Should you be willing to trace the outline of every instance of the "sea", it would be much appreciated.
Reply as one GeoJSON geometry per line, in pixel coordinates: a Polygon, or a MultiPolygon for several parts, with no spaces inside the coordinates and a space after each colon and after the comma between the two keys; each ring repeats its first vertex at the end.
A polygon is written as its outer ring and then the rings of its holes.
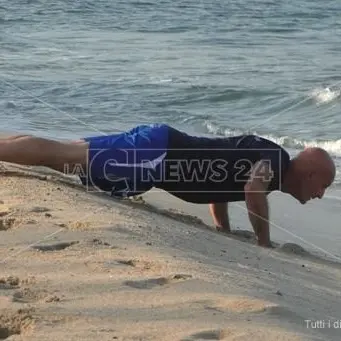
{"type": "MultiPolygon", "coordinates": [[[[140,124],[153,123],[166,123],[193,134],[212,136],[231,136],[247,132],[267,137],[285,147],[293,155],[306,146],[321,146],[329,151],[339,166],[341,166],[341,2],[334,0],[209,0],[194,0],[172,1],[166,0],[132,1],[108,0],[86,1],[0,0],[0,128],[1,132],[30,133],[53,138],[66,139],[124,131],[140,124]]],[[[341,184],[341,173],[338,172],[335,184],[341,184]]]]}

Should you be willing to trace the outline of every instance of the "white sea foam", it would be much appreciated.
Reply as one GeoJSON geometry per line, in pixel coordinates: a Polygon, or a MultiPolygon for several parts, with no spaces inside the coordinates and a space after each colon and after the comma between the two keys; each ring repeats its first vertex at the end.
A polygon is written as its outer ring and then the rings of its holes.
{"type": "Polygon", "coordinates": [[[331,102],[337,98],[340,97],[341,93],[340,89],[335,89],[333,90],[328,87],[326,87],[327,88],[314,89],[311,94],[311,97],[315,100],[317,104],[322,104],[331,102]]]}
{"type": "MultiPolygon", "coordinates": [[[[301,150],[307,147],[319,147],[323,148],[333,155],[341,158],[341,139],[333,140],[302,140],[294,138],[287,136],[276,136],[269,134],[260,134],[255,131],[249,133],[258,135],[268,139],[284,147],[293,148],[291,149],[301,150]]],[[[222,128],[208,121],[206,121],[204,125],[210,134],[225,136],[227,137],[245,133],[245,131],[239,130],[235,130],[222,128]]]]}

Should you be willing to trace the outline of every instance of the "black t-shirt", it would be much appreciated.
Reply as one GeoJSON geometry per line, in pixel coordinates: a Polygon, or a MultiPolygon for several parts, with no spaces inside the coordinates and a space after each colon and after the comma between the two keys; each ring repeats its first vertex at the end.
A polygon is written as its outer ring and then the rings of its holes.
{"type": "Polygon", "coordinates": [[[164,160],[162,181],[155,183],[155,187],[165,190],[183,200],[195,203],[232,202],[245,200],[244,186],[249,177],[252,166],[258,161],[262,159],[267,161],[271,167],[273,174],[267,193],[276,190],[280,190],[282,180],[290,162],[290,156],[282,147],[271,141],[254,135],[242,135],[225,138],[213,138],[192,136],[170,127],[168,151],[166,159],[164,160]]]}

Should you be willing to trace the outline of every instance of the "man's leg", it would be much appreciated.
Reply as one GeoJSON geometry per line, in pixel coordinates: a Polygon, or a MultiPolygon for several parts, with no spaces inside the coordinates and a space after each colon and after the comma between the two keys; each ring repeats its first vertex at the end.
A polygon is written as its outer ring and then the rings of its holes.
{"type": "Polygon", "coordinates": [[[87,148],[88,144],[84,141],[79,143],[66,142],[68,143],[27,135],[17,135],[2,139],[0,139],[0,161],[26,165],[41,166],[49,167],[58,171],[63,172],[65,168],[65,165],[68,165],[68,170],[76,164],[85,166],[87,162],[87,148]]]}

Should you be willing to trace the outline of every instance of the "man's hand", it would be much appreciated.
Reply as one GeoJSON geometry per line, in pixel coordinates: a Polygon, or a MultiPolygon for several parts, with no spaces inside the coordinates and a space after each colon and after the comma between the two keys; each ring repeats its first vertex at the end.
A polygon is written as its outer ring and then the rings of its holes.
{"type": "Polygon", "coordinates": [[[265,243],[261,242],[258,240],[257,244],[259,244],[257,245],[265,248],[274,248],[274,246],[272,245],[270,240],[265,243]]]}
{"type": "Polygon", "coordinates": [[[213,203],[209,205],[210,212],[212,216],[214,224],[216,227],[217,231],[223,232],[225,233],[229,233],[231,232],[228,215],[227,208],[227,203],[213,203]]]}
{"type": "Polygon", "coordinates": [[[244,187],[246,205],[248,209],[249,218],[257,238],[259,246],[266,247],[272,247],[270,239],[269,224],[269,210],[266,193],[268,187],[273,175],[269,162],[261,161],[254,165],[250,178],[244,187]]]}
{"type": "Polygon", "coordinates": [[[224,233],[229,234],[231,233],[231,229],[229,225],[217,225],[215,226],[217,231],[220,232],[224,233]]]}

